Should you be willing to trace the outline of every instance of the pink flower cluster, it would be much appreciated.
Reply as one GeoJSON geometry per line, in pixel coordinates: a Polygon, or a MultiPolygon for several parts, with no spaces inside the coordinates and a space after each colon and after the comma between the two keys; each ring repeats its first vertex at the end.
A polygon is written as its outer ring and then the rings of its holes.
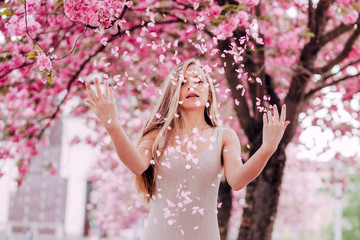
{"type": "Polygon", "coordinates": [[[42,51],[38,51],[37,62],[38,67],[39,65],[39,70],[41,71],[48,70],[52,69],[52,63],[48,56],[45,55],[42,51]]]}
{"type": "Polygon", "coordinates": [[[237,15],[233,17],[231,17],[228,21],[224,22],[219,25],[212,31],[217,38],[223,40],[229,37],[233,36],[233,31],[239,26],[244,26],[246,29],[249,25],[249,18],[248,14],[244,11],[239,11],[237,15]]]}
{"type": "Polygon", "coordinates": [[[351,24],[355,23],[359,15],[360,14],[356,11],[354,10],[350,10],[352,11],[349,11],[344,14],[343,15],[342,22],[345,24],[351,24]]]}
{"type": "Polygon", "coordinates": [[[250,7],[251,7],[255,6],[259,4],[259,0],[235,0],[241,4],[245,4],[250,7]]]}
{"type": "MultiPolygon", "coordinates": [[[[26,28],[25,21],[24,17],[20,17],[17,15],[15,15],[10,18],[10,19],[5,25],[6,30],[7,28],[7,34],[11,36],[23,36],[27,34],[26,32],[26,28]]],[[[28,17],[28,24],[27,22],[28,27],[28,31],[33,35],[41,30],[41,26],[34,18],[30,17],[28,17]]]]}
{"type": "Polygon", "coordinates": [[[105,0],[101,1],[95,0],[65,0],[64,3],[65,14],[73,21],[78,21],[90,26],[97,27],[102,26],[106,28],[112,25],[112,22],[119,18],[122,11],[125,6],[131,7],[132,3],[131,1],[119,1],[105,0]]]}
{"type": "Polygon", "coordinates": [[[215,17],[217,17],[221,13],[223,9],[219,6],[214,4],[210,7],[205,9],[201,12],[200,13],[199,15],[205,17],[203,18],[208,19],[210,20],[215,17]]]}

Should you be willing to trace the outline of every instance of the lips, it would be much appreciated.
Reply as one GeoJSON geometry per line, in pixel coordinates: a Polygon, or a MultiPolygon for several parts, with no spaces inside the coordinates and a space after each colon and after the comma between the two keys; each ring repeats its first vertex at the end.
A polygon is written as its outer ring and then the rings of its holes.
{"type": "Polygon", "coordinates": [[[195,97],[199,97],[197,94],[193,93],[192,93],[188,95],[187,94],[186,98],[195,97]]]}

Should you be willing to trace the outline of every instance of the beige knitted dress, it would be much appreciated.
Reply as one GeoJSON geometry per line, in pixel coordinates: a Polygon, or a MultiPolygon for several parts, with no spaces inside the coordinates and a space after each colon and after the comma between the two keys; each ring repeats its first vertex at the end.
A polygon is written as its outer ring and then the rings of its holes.
{"type": "Polygon", "coordinates": [[[168,149],[159,161],[160,167],[156,165],[157,171],[155,173],[156,184],[155,193],[151,202],[150,212],[144,226],[140,240],[202,240],[219,240],[220,236],[218,227],[217,214],[217,199],[220,181],[223,175],[223,169],[221,165],[221,149],[222,137],[224,128],[216,127],[213,133],[210,144],[202,153],[192,158],[189,156],[185,157],[175,150],[168,149]]]}

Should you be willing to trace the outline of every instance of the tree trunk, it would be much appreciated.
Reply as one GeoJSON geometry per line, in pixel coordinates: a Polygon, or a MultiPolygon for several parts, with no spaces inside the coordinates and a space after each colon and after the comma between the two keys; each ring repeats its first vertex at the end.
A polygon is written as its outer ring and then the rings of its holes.
{"type": "Polygon", "coordinates": [[[248,205],[244,207],[243,217],[238,238],[240,240],[271,240],[273,226],[277,211],[277,207],[279,199],[282,179],[286,157],[285,154],[285,147],[279,147],[277,151],[272,156],[261,174],[247,186],[246,199],[248,205]]]}
{"type": "Polygon", "coordinates": [[[227,239],[228,229],[229,220],[231,215],[232,203],[232,193],[231,188],[227,181],[225,180],[226,181],[221,181],[220,186],[218,198],[220,203],[222,204],[220,208],[218,213],[218,221],[221,239],[221,240],[225,240],[227,239]]]}

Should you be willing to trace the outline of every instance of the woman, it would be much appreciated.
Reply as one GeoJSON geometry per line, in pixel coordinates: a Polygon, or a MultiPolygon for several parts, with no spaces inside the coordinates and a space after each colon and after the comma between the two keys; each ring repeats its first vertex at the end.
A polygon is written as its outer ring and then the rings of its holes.
{"type": "Polygon", "coordinates": [[[275,104],[273,116],[269,111],[263,114],[263,143],[256,153],[244,165],[241,160],[240,143],[237,135],[233,129],[219,126],[216,98],[213,84],[211,79],[200,62],[195,59],[189,59],[176,67],[170,72],[162,88],[163,93],[155,109],[143,128],[141,136],[136,148],[131,142],[118,122],[113,90],[105,82],[105,93],[101,92],[98,80],[95,78],[96,94],[92,90],[88,82],[86,86],[91,98],[86,100],[98,117],[104,124],[111,137],[117,153],[122,162],[135,174],[136,189],[143,194],[147,202],[151,202],[150,212],[140,239],[172,239],[199,239],[216,240],[220,239],[217,218],[217,198],[220,181],[224,170],[227,181],[234,190],[240,190],[259,175],[269,158],[275,151],[289,122],[285,121],[286,115],[286,108],[283,104],[280,117],[275,104]]]}

